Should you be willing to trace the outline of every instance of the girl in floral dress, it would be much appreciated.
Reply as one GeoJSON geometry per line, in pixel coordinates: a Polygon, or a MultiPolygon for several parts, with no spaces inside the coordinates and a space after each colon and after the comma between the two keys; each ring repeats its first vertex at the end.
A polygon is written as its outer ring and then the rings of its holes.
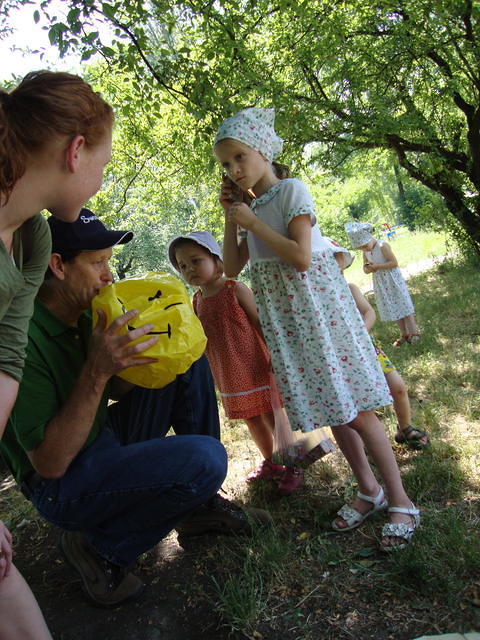
{"type": "MultiPolygon", "coordinates": [[[[383,351],[375,343],[372,338],[373,345],[393,399],[393,406],[398,421],[395,441],[414,450],[422,450],[430,445],[429,438],[424,430],[411,425],[411,408],[406,384],[394,365],[383,351]]],[[[376,320],[376,313],[358,286],[352,283],[347,283],[367,329],[370,332],[376,320]]],[[[342,272],[352,264],[354,257],[350,252],[329,238],[324,238],[331,250],[342,272]]]]}
{"type": "Polygon", "coordinates": [[[225,173],[220,199],[225,212],[224,265],[226,276],[236,277],[250,259],[251,280],[263,331],[292,428],[307,432],[322,426],[329,425],[357,480],[359,491],[352,505],[342,507],[332,525],[339,532],[355,528],[373,513],[388,506],[384,492],[372,472],[365,453],[366,446],[378,469],[388,493],[390,522],[384,526],[381,547],[387,551],[405,547],[419,522],[419,512],[405,493],[396,461],[384,428],[374,413],[374,409],[391,403],[390,395],[368,334],[332,252],[327,249],[317,226],[313,201],[305,186],[298,179],[277,177],[272,162],[281,151],[282,142],[273,129],[274,110],[253,108],[241,111],[221,124],[214,141],[214,152],[225,173]],[[243,193],[253,192],[255,196],[249,207],[238,194],[237,187],[243,193]],[[246,237],[238,237],[238,227],[247,231],[246,237]]]}
{"type": "Polygon", "coordinates": [[[411,343],[419,339],[420,335],[416,323],[413,304],[396,258],[389,244],[385,242],[378,242],[371,234],[373,228],[370,223],[361,223],[354,221],[345,224],[345,229],[353,248],[363,250],[364,272],[372,274],[375,296],[380,317],[383,322],[396,321],[402,336],[394,342],[393,346],[397,347],[406,342],[411,343]]]}

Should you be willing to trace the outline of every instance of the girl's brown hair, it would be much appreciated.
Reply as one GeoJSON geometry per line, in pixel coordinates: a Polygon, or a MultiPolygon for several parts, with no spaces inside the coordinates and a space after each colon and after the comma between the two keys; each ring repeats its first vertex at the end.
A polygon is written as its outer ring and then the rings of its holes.
{"type": "Polygon", "coordinates": [[[272,165],[275,174],[277,178],[282,179],[290,178],[291,177],[291,173],[289,167],[283,164],[281,164],[273,160],[272,165]]]}
{"type": "Polygon", "coordinates": [[[87,146],[91,147],[100,142],[106,131],[113,126],[113,110],[91,86],[78,76],[62,72],[37,71],[27,74],[19,85],[9,93],[0,88],[0,204],[6,203],[16,183],[25,172],[29,156],[43,150],[55,137],[66,136],[73,139],[74,135],[84,135],[87,146]]]}

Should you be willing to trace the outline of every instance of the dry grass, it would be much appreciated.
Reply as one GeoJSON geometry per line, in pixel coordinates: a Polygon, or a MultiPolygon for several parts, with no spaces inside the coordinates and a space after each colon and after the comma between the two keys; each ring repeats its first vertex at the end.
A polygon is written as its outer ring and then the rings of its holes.
{"type": "MultiPolygon", "coordinates": [[[[423,633],[480,628],[479,603],[480,548],[478,537],[480,514],[480,320],[478,314],[480,278],[477,268],[447,263],[409,281],[423,335],[421,342],[395,350],[389,346],[397,333],[394,324],[378,324],[374,335],[392,358],[409,386],[415,423],[428,429],[433,445],[427,452],[413,452],[394,444],[406,489],[423,511],[422,527],[410,549],[391,558],[376,551],[382,519],[373,520],[350,534],[332,534],[329,523],[336,509],[357,491],[352,476],[340,454],[336,453],[317,463],[308,471],[304,488],[286,499],[277,497],[273,483],[247,488],[245,475],[260,462],[260,457],[242,424],[225,423],[223,438],[231,461],[226,486],[231,497],[270,509],[277,523],[276,537],[284,541],[281,579],[264,565],[264,587],[256,618],[252,612],[242,628],[237,618],[234,623],[226,603],[219,608],[225,622],[249,636],[256,630],[266,638],[286,633],[288,638],[411,638],[423,633]],[[381,603],[373,613],[369,608],[370,602],[381,603]]],[[[393,437],[396,421],[391,407],[382,411],[382,420],[393,437]]],[[[238,576],[238,564],[221,570],[238,576]]],[[[242,566],[240,574],[248,573],[248,567],[242,566]]]]}

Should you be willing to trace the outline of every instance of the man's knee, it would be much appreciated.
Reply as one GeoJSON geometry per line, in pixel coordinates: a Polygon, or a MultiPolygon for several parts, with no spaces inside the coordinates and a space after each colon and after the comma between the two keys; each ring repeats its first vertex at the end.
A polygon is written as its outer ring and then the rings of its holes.
{"type": "Polygon", "coordinates": [[[212,480],[216,479],[220,486],[226,476],[228,464],[226,451],[223,445],[215,438],[208,436],[192,436],[196,443],[191,443],[195,450],[195,458],[211,476],[212,480]]]}

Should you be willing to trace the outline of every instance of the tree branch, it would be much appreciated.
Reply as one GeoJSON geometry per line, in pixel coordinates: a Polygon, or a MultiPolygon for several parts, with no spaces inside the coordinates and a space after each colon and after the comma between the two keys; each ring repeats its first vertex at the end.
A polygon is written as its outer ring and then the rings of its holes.
{"type": "Polygon", "coordinates": [[[105,18],[110,21],[127,35],[137,51],[141,59],[155,80],[180,104],[183,103],[178,99],[179,95],[191,103],[190,97],[185,93],[166,84],[157,72],[146,56],[138,40],[138,39],[128,26],[115,19],[104,15],[101,10],[95,8],[94,10],[105,18]]]}
{"type": "Polygon", "coordinates": [[[465,12],[462,16],[462,20],[465,26],[467,40],[473,43],[475,41],[473,31],[471,20],[472,12],[472,4],[471,0],[465,0],[465,12]]]}
{"type": "Polygon", "coordinates": [[[127,202],[127,194],[129,189],[143,170],[146,164],[153,156],[144,159],[141,166],[134,175],[129,181],[125,187],[123,191],[123,197],[122,195],[123,202],[120,207],[117,208],[115,212],[116,214],[120,213],[125,206],[127,202]]]}
{"type": "MultiPolygon", "coordinates": [[[[453,74],[451,69],[447,61],[435,51],[431,50],[428,53],[428,57],[439,67],[444,71],[448,78],[453,79],[453,74]]],[[[470,104],[461,96],[459,92],[455,90],[452,93],[455,104],[464,112],[467,117],[472,114],[474,107],[470,104]]]]}

